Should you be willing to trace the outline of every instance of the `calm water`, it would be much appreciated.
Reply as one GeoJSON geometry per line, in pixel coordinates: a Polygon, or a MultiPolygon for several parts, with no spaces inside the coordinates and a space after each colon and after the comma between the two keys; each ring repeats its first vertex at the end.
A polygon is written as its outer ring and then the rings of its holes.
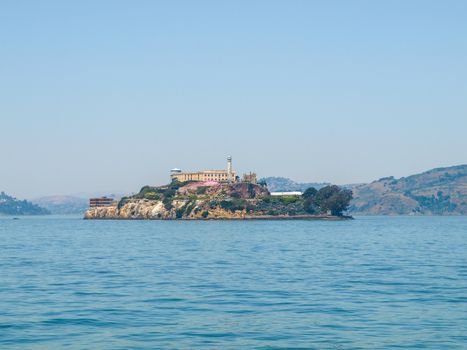
{"type": "Polygon", "coordinates": [[[85,221],[75,218],[0,219],[0,349],[354,349],[467,349],[467,217],[386,218],[374,217],[345,222],[289,221],[227,222],[85,221]]]}

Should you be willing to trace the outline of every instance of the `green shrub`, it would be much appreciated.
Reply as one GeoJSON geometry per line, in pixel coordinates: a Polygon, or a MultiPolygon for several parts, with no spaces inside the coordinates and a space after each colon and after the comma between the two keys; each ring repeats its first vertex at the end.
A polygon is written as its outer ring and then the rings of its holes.
{"type": "Polygon", "coordinates": [[[252,183],[248,183],[248,188],[249,198],[255,198],[256,194],[254,185],[252,183]]]}
{"type": "Polygon", "coordinates": [[[172,198],[168,197],[166,197],[165,199],[164,197],[163,203],[166,210],[170,211],[173,207],[172,202],[172,198]]]}
{"type": "Polygon", "coordinates": [[[249,203],[247,203],[245,207],[246,211],[251,212],[255,211],[256,207],[253,205],[249,203]]]}
{"type": "Polygon", "coordinates": [[[244,199],[234,198],[231,200],[222,200],[219,204],[219,206],[225,210],[232,211],[232,212],[238,210],[246,210],[244,209],[250,210],[254,209],[254,205],[253,207],[247,200],[244,199]]]}
{"type": "Polygon", "coordinates": [[[178,190],[179,188],[184,186],[189,183],[193,182],[194,181],[189,181],[181,182],[175,179],[175,180],[172,181],[168,186],[169,189],[178,190]]]}
{"type": "Polygon", "coordinates": [[[176,193],[176,190],[174,189],[168,188],[170,189],[166,189],[163,193],[164,197],[169,198],[174,197],[176,193]]]}
{"type": "Polygon", "coordinates": [[[220,205],[221,208],[225,210],[231,210],[233,206],[234,205],[232,201],[224,200],[222,200],[219,205],[220,205]]]}
{"type": "Polygon", "coordinates": [[[287,196],[282,196],[278,197],[278,200],[282,203],[286,205],[297,202],[300,198],[301,197],[289,195],[287,196]]]}
{"type": "Polygon", "coordinates": [[[196,203],[192,202],[188,204],[185,209],[185,215],[188,216],[189,216],[195,207],[196,205],[196,203]]]}
{"type": "Polygon", "coordinates": [[[128,197],[122,197],[118,203],[117,208],[118,209],[120,210],[128,201],[128,197]]]}
{"type": "Polygon", "coordinates": [[[155,192],[153,191],[151,192],[147,192],[144,196],[144,198],[152,200],[160,200],[161,196],[155,192]]]}
{"type": "Polygon", "coordinates": [[[181,218],[182,218],[185,211],[185,209],[186,208],[182,207],[176,210],[176,218],[180,219],[181,218]]]}
{"type": "Polygon", "coordinates": [[[146,194],[152,192],[154,192],[155,188],[150,186],[143,186],[137,195],[134,196],[137,198],[146,198],[146,194]]]}

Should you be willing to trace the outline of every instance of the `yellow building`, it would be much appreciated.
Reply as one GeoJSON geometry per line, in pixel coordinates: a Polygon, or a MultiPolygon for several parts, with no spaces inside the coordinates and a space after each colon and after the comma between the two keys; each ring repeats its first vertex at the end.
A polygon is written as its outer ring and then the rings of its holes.
{"type": "Polygon", "coordinates": [[[257,177],[256,173],[249,172],[251,173],[247,174],[243,174],[242,181],[243,182],[257,184],[257,177]]]}
{"type": "Polygon", "coordinates": [[[236,172],[232,168],[232,158],[229,156],[227,159],[227,170],[206,170],[195,172],[184,172],[180,169],[176,168],[171,170],[171,180],[177,180],[182,182],[189,181],[198,181],[202,182],[206,181],[227,182],[236,182],[236,172]]]}
{"type": "Polygon", "coordinates": [[[236,173],[232,171],[232,180],[229,180],[229,176],[227,170],[203,170],[205,171],[193,172],[181,172],[173,171],[171,173],[171,178],[172,180],[176,179],[181,182],[188,181],[206,181],[229,182],[235,182],[236,173]]]}

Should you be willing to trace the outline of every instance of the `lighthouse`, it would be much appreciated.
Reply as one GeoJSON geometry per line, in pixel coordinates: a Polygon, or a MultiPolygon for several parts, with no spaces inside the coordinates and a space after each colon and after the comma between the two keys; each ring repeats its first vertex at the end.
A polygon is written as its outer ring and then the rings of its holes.
{"type": "Polygon", "coordinates": [[[233,157],[229,156],[227,158],[227,176],[228,182],[233,182],[234,179],[233,178],[232,173],[233,175],[232,166],[232,158],[233,157]]]}

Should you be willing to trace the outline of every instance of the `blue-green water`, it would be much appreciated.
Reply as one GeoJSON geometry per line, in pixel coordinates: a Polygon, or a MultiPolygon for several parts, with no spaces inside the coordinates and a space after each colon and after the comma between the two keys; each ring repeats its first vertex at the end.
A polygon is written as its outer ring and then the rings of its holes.
{"type": "Polygon", "coordinates": [[[0,219],[0,349],[347,349],[467,349],[467,217],[370,217],[344,222],[294,221],[202,222],[134,221],[86,221],[75,218],[48,218],[0,219]]]}

